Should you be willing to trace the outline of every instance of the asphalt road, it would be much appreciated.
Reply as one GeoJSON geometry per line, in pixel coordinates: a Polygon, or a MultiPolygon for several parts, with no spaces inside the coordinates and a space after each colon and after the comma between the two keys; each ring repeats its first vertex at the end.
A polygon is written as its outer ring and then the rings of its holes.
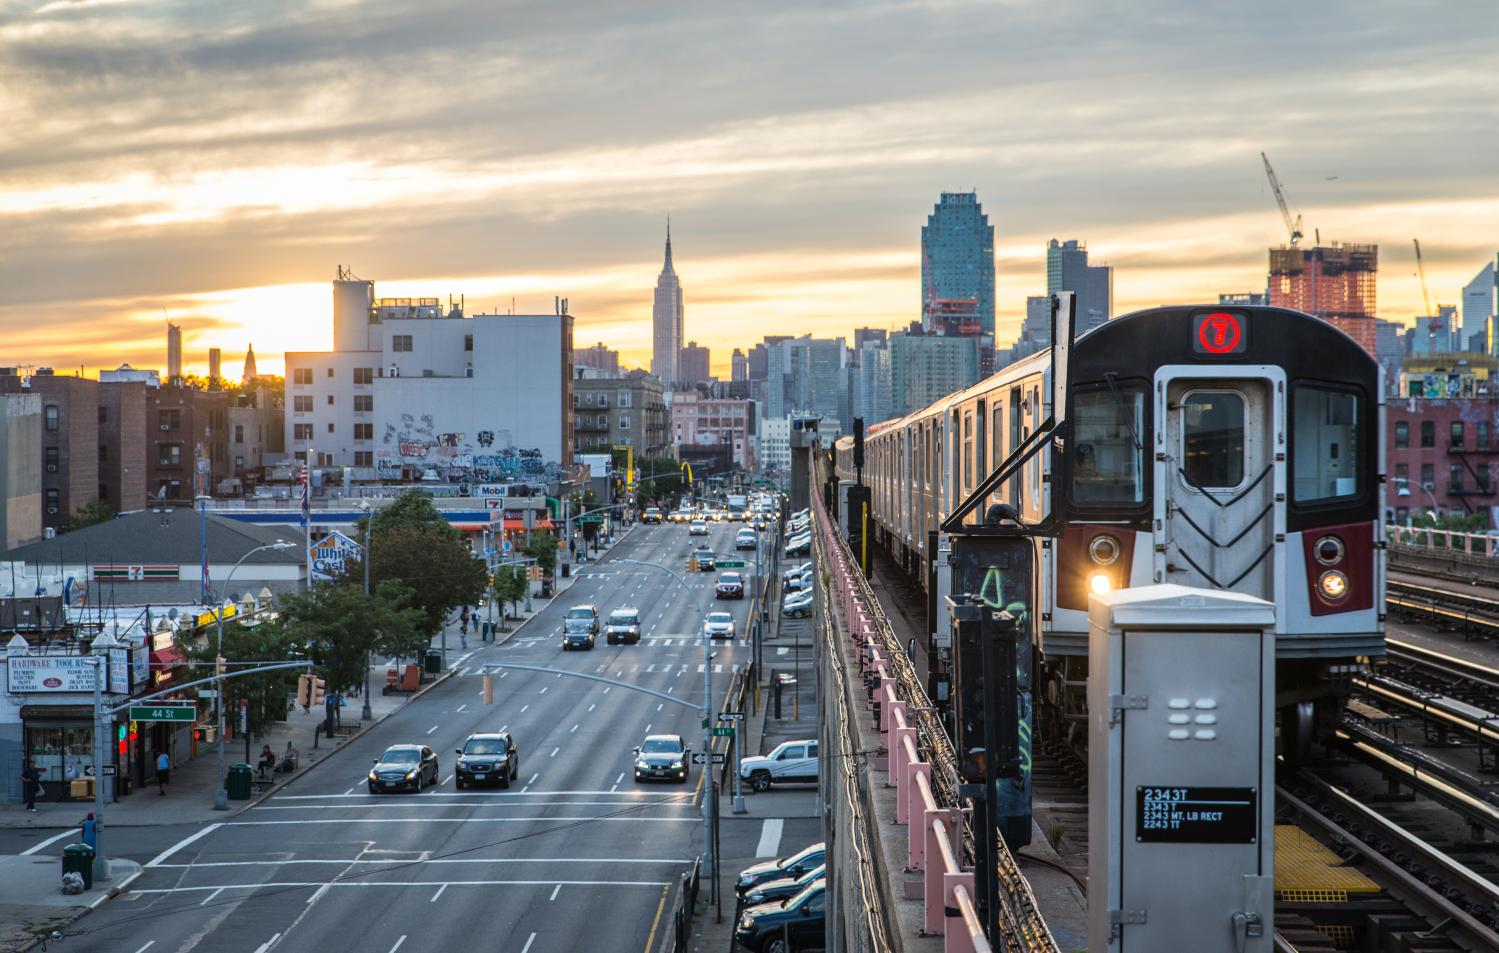
{"type": "MultiPolygon", "coordinates": [[[[639,526],[506,644],[476,649],[450,678],[361,736],[267,801],[228,821],[180,831],[182,839],[157,851],[131,889],[78,923],[65,948],[74,953],[183,953],[187,951],[362,950],[494,949],[530,953],[581,950],[651,952],[665,940],[667,891],[702,849],[701,768],[695,765],[687,785],[638,784],[632,779],[633,748],[647,732],[681,732],[694,750],[702,748],[699,712],[618,687],[554,674],[509,670],[495,678],[495,704],[483,705],[480,665],[505,659],[612,678],[701,704],[704,664],[695,605],[679,584],[664,572],[617,563],[620,557],[654,562],[680,570],[691,545],[685,525],[639,526]],[[513,732],[520,752],[519,779],[511,789],[454,789],[453,752],[470,732],[503,727],[513,732]],[[571,604],[594,602],[603,614],[625,604],[641,608],[645,631],[641,644],[563,653],[560,647],[562,616],[571,604]],[[364,781],[371,761],[390,743],[429,744],[438,753],[443,783],[420,794],[369,795],[364,781]]],[[[751,658],[743,630],[748,601],[713,603],[714,573],[686,576],[703,609],[729,608],[740,622],[740,640],[715,643],[713,705],[719,706],[730,674],[751,658]]],[[[763,832],[751,826],[723,848],[726,856],[752,855],[763,832]]],[[[708,545],[730,554],[737,524],[715,524],[708,545]]]]}

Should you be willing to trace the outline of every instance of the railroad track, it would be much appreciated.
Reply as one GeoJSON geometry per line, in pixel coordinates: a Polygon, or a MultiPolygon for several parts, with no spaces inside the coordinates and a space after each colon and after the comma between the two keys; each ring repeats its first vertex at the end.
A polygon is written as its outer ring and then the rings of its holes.
{"type": "Polygon", "coordinates": [[[1476,593],[1465,593],[1434,586],[1426,586],[1402,581],[1388,580],[1386,586],[1386,605],[1389,612],[1406,619],[1433,625],[1442,629],[1460,631],[1465,638],[1484,638],[1499,637],[1499,601],[1476,593]]]}

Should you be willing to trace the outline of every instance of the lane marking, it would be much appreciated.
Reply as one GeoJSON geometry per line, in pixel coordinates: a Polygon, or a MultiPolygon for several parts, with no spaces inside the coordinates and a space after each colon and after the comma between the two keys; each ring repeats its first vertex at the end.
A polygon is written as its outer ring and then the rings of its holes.
{"type": "MultiPolygon", "coordinates": [[[[200,906],[206,905],[216,897],[221,891],[216,891],[212,893],[200,903],[200,906]]],[[[144,947],[141,949],[145,949],[144,947]]]]}
{"type": "Polygon", "coordinates": [[[549,687],[550,686],[543,686],[540,690],[540,694],[545,694],[549,687]]]}
{"type": "Polygon", "coordinates": [[[644,953],[651,953],[655,936],[657,932],[669,891],[669,886],[663,886],[661,896],[658,902],[658,906],[644,949],[644,953]]]}
{"type": "Polygon", "coordinates": [[[521,953],[528,953],[537,935],[535,932],[532,932],[523,947],[521,953]]]}
{"type": "Polygon", "coordinates": [[[648,735],[652,726],[652,723],[648,723],[643,732],[643,733],[648,735]]]}
{"type": "Polygon", "coordinates": [[[355,787],[351,787],[344,792],[344,796],[350,795],[354,793],[357,787],[356,785],[355,787]]]}
{"type": "Polygon", "coordinates": [[[616,785],[622,782],[625,776],[625,772],[621,772],[615,782],[616,785]]]}
{"type": "Polygon", "coordinates": [[[590,712],[594,711],[596,707],[596,703],[594,704],[590,704],[588,711],[590,712]]]}
{"type": "Polygon", "coordinates": [[[466,703],[459,706],[455,713],[459,713],[463,712],[466,707],[466,703]]]}
{"type": "Polygon", "coordinates": [[[154,945],[155,941],[151,940],[144,945],[135,952],[138,953],[143,953],[153,945],[154,945]]]}
{"type": "Polygon", "coordinates": [[[401,935],[392,947],[389,953],[395,953],[401,946],[407,938],[407,935],[401,935]]]}
{"type": "Polygon", "coordinates": [[[664,707],[664,703],[659,703],[658,706],[657,711],[660,712],[664,707]]]}
{"type": "Polygon", "coordinates": [[[550,753],[549,757],[555,757],[560,750],[560,746],[558,747],[554,747],[553,751],[550,753]]]}
{"type": "Polygon", "coordinates": [[[451,774],[440,783],[444,785],[452,781],[455,775],[451,774]]]}
{"type": "Polygon", "coordinates": [[[502,678],[506,677],[508,674],[508,670],[505,670],[501,672],[499,677],[502,678]]]}
{"type": "Polygon", "coordinates": [[[19,856],[27,856],[35,854],[49,845],[69,836],[73,836],[76,832],[70,828],[64,831],[38,843],[21,852],[19,856]]]}
{"type": "Polygon", "coordinates": [[[309,907],[313,904],[325,894],[329,888],[329,884],[325,884],[314,892],[306,901],[306,903],[309,907]]]}
{"type": "Polygon", "coordinates": [[[769,818],[764,821],[761,836],[756,851],[755,857],[771,857],[776,856],[784,824],[784,820],[780,818],[769,818]]]}
{"type": "Polygon", "coordinates": [[[612,686],[606,686],[606,687],[603,692],[603,694],[608,694],[609,691],[612,686]]]}
{"type": "Polygon", "coordinates": [[[296,826],[334,824],[346,825],[355,824],[467,823],[537,823],[557,821],[594,821],[684,823],[700,823],[701,817],[651,817],[640,815],[604,816],[552,816],[520,817],[432,817],[428,814],[401,818],[367,818],[356,820],[345,818],[282,819],[274,820],[234,822],[223,822],[223,826],[296,826]]]}
{"type": "MultiPolygon", "coordinates": [[[[504,798],[520,796],[518,792],[496,791],[484,792],[444,793],[442,797],[453,798],[504,798]]],[[[341,800],[346,795],[334,794],[318,794],[314,795],[278,795],[275,801],[308,801],[341,800]]],[[[596,789],[569,789],[557,791],[545,792],[545,796],[600,795],[608,792],[596,789]]],[[[363,802],[388,801],[389,799],[380,795],[359,794],[352,796],[354,800],[363,802]]],[[[674,802],[675,798],[671,795],[662,794],[654,796],[656,800],[666,803],[674,802]]],[[[297,808],[262,805],[257,810],[281,809],[286,810],[297,808]]],[[[391,806],[401,806],[392,802],[391,806]]]]}
{"type": "Polygon", "coordinates": [[[550,901],[555,901],[557,898],[560,891],[562,884],[557,884],[549,898],[550,901]]]}
{"type": "Polygon", "coordinates": [[[281,937],[281,933],[278,932],[269,940],[256,949],[255,953],[264,953],[281,937]]]}
{"type": "Polygon", "coordinates": [[[446,889],[448,885],[444,882],[438,889],[430,899],[429,902],[435,902],[446,889]]]}
{"type": "MultiPolygon", "coordinates": [[[[406,861],[392,861],[384,858],[328,859],[301,859],[254,861],[228,861],[193,864],[164,864],[161,869],[176,869],[254,867],[294,865],[343,865],[351,867],[355,865],[388,865],[398,862],[401,867],[412,866],[463,864],[513,864],[534,863],[557,864],[675,865],[690,864],[693,860],[686,858],[583,858],[573,857],[527,858],[497,857],[491,858],[431,858],[406,861]]],[[[239,886],[253,886],[253,884],[243,884],[239,886]]],[[[700,822],[700,816],[693,820],[700,822]]],[[[693,807],[684,802],[684,806],[693,807]]]]}
{"type": "Polygon", "coordinates": [[[618,787],[618,783],[617,783],[611,787],[610,791],[612,792],[616,791],[618,787]]]}
{"type": "Polygon", "coordinates": [[[576,724],[571,728],[569,733],[571,734],[576,732],[579,726],[580,725],[576,724]]]}
{"type": "Polygon", "coordinates": [[[523,705],[522,710],[521,708],[520,713],[524,713],[529,707],[528,703],[527,705],[523,705]]]}
{"type": "Polygon", "coordinates": [[[439,726],[435,725],[430,728],[426,734],[429,735],[436,731],[439,726]]]}
{"type": "Polygon", "coordinates": [[[153,867],[157,866],[168,857],[221,827],[223,822],[217,822],[197,831],[173,845],[146,863],[145,867],[153,867]]]}

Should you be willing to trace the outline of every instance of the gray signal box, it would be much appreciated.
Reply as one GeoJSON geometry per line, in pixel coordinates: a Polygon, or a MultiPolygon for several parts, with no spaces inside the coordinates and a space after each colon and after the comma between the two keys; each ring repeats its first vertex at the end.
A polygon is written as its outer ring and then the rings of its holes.
{"type": "Polygon", "coordinates": [[[1171,585],[1158,585],[1093,595],[1090,600],[1089,681],[1089,881],[1088,948],[1091,953],[1157,953],[1174,949],[1202,953],[1268,953],[1273,949],[1274,667],[1274,605],[1250,596],[1171,585]]]}

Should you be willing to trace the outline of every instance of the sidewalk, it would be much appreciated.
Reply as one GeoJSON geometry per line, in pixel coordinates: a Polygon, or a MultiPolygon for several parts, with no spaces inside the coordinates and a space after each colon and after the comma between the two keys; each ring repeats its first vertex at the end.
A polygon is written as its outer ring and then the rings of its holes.
{"type": "Polygon", "coordinates": [[[0,894],[4,899],[0,904],[0,948],[18,953],[32,948],[42,941],[38,938],[56,930],[61,930],[128,886],[141,872],[140,864],[124,860],[110,861],[111,879],[77,895],[67,896],[60,892],[61,866],[58,858],[39,855],[0,856],[0,894]]]}

